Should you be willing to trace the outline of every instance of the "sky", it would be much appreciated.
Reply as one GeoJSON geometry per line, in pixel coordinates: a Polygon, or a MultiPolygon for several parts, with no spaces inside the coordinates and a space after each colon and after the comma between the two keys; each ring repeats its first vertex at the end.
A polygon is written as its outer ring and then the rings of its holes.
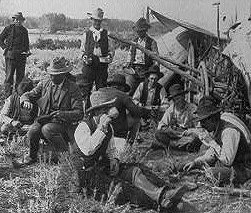
{"type": "Polygon", "coordinates": [[[72,18],[87,18],[87,12],[92,12],[95,8],[100,7],[104,10],[106,18],[112,18],[132,20],[135,21],[143,15],[146,10],[146,7],[149,6],[153,9],[169,17],[181,19],[188,22],[209,28],[215,27],[216,23],[216,7],[211,5],[217,1],[220,2],[221,16],[228,14],[235,15],[235,11],[238,11],[238,19],[249,16],[251,8],[251,0],[0,0],[0,15],[12,15],[18,11],[22,11],[25,16],[40,16],[43,14],[51,12],[63,13],[72,18]]]}

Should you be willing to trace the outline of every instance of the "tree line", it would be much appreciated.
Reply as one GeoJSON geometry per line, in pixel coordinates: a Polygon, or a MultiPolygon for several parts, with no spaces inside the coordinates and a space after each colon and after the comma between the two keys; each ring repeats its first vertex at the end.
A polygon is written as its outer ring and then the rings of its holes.
{"type": "MultiPolygon", "coordinates": [[[[24,25],[29,29],[39,29],[51,33],[55,33],[59,31],[68,31],[79,30],[81,31],[91,25],[90,19],[75,19],[68,17],[61,13],[48,13],[38,17],[26,17],[24,25]]],[[[124,32],[131,32],[133,26],[135,22],[127,20],[109,19],[105,19],[103,22],[104,27],[110,31],[113,32],[123,33],[124,32]]],[[[158,22],[154,22],[150,30],[150,34],[162,34],[167,32],[166,28],[158,22]]],[[[11,23],[12,21],[11,17],[0,16],[0,25],[5,26],[11,23]]]]}

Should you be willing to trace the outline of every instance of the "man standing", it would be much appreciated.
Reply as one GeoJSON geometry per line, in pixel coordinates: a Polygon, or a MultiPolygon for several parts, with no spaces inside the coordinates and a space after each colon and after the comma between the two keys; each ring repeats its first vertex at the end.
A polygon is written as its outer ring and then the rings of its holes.
{"type": "Polygon", "coordinates": [[[217,106],[216,102],[212,97],[208,96],[201,99],[198,106],[197,113],[197,121],[200,121],[201,126],[209,132],[199,132],[199,137],[204,144],[209,147],[205,154],[188,163],[184,166],[184,170],[188,171],[195,168],[200,168],[204,165],[207,164],[211,166],[211,171],[215,178],[219,178],[220,184],[229,184],[231,177],[234,177],[233,183],[237,185],[242,184],[246,181],[251,178],[251,157],[250,144],[251,136],[249,131],[245,124],[238,117],[231,113],[226,113],[220,114],[221,109],[217,106]]]}
{"type": "MultiPolygon", "coordinates": [[[[127,67],[130,67],[134,69],[135,73],[127,76],[127,81],[131,88],[129,95],[133,96],[134,93],[140,82],[144,81],[145,77],[145,72],[154,64],[158,65],[159,64],[150,57],[134,47],[135,46],[131,46],[128,57],[127,62],[127,67]]],[[[147,35],[147,32],[150,27],[150,25],[145,18],[141,18],[134,24],[134,29],[137,34],[137,38],[133,41],[140,45],[144,47],[148,50],[152,51],[158,54],[158,51],[157,42],[153,39],[147,35]]]]}
{"type": "Polygon", "coordinates": [[[39,116],[31,126],[27,134],[30,145],[30,155],[25,164],[31,164],[37,162],[37,155],[39,148],[39,140],[43,137],[47,142],[52,144],[57,151],[68,151],[68,143],[73,136],[73,133],[75,129],[75,123],[83,118],[83,106],[81,94],[78,87],[75,83],[67,78],[67,74],[72,70],[72,66],[70,66],[68,61],[63,57],[60,58],[55,58],[52,62],[49,68],[50,79],[45,80],[39,83],[34,89],[29,92],[24,93],[21,97],[21,103],[24,107],[29,109],[33,107],[32,102],[36,101],[40,110],[39,112],[39,116]]]}
{"type": "Polygon", "coordinates": [[[89,97],[93,86],[93,82],[95,82],[97,91],[100,87],[101,88],[106,86],[108,75],[108,64],[111,63],[115,52],[109,43],[107,30],[102,28],[101,25],[103,18],[104,13],[102,9],[98,8],[92,13],[88,13],[92,21],[92,25],[86,32],[84,36],[85,41],[81,43],[81,48],[83,52],[82,56],[84,63],[82,71],[83,75],[81,79],[80,87],[82,91],[84,98],[86,102],[86,107],[87,109],[90,105],[89,97]]]}
{"type": "Polygon", "coordinates": [[[0,35],[0,45],[4,52],[6,67],[5,89],[6,97],[7,97],[11,94],[13,87],[14,79],[14,75],[16,72],[16,87],[20,83],[23,78],[25,74],[25,70],[26,58],[30,54],[29,47],[29,40],[28,33],[27,29],[23,26],[24,18],[21,12],[19,12],[12,17],[14,23],[4,28],[4,29],[0,35]]]}
{"type": "MultiPolygon", "coordinates": [[[[97,99],[92,102],[92,107],[87,110],[88,117],[78,125],[74,135],[77,146],[75,150],[74,157],[75,158],[74,163],[79,173],[79,180],[84,179],[88,173],[92,173],[92,178],[96,171],[98,172],[99,180],[108,179],[104,176],[113,177],[120,182],[122,182],[122,193],[127,191],[124,195],[130,202],[143,201],[137,204],[142,205],[142,202],[146,203],[147,199],[150,202],[154,202],[160,206],[161,208],[168,209],[174,208],[181,200],[183,195],[189,190],[188,186],[184,185],[176,189],[172,189],[164,183],[160,184],[159,186],[153,183],[154,181],[158,182],[157,177],[152,174],[150,179],[148,176],[150,172],[147,174],[137,165],[129,164],[120,162],[120,158],[124,150],[121,147],[121,141],[124,138],[114,137],[113,127],[110,123],[119,116],[119,111],[114,105],[116,101],[116,98],[108,102],[101,102],[97,99]],[[132,186],[136,189],[133,193],[128,191],[128,184],[132,186]]],[[[95,186],[89,186],[89,190],[94,190],[95,186]]],[[[97,181],[92,179],[92,183],[100,184],[97,181]]],[[[88,178],[85,182],[88,189],[88,178]]],[[[98,190],[103,187],[99,187],[98,190]]]]}
{"type": "Polygon", "coordinates": [[[155,135],[156,139],[161,143],[172,148],[184,151],[198,151],[200,147],[200,142],[198,138],[193,135],[185,135],[188,129],[195,127],[194,117],[195,117],[196,106],[192,103],[188,103],[185,99],[185,95],[188,91],[183,90],[180,84],[173,84],[169,89],[170,100],[174,101],[166,111],[163,117],[159,123],[155,135]]]}

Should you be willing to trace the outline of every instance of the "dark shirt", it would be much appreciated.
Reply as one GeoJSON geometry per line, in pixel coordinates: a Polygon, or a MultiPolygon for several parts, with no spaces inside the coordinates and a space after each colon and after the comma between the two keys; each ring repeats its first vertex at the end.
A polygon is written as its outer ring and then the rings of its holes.
{"type": "Polygon", "coordinates": [[[19,26],[12,24],[8,26],[4,28],[4,29],[0,35],[0,47],[5,50],[3,54],[8,56],[6,52],[10,51],[12,52],[12,56],[9,52],[12,58],[16,54],[20,54],[21,52],[25,52],[29,51],[29,42],[28,31],[25,27],[21,25],[19,26]]]}

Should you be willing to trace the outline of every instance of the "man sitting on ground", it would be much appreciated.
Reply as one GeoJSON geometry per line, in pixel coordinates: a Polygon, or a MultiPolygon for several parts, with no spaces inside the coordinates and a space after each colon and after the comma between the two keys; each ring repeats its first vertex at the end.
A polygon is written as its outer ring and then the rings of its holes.
{"type": "MultiPolygon", "coordinates": [[[[156,110],[157,115],[159,114],[159,110],[163,107],[162,110],[168,107],[168,101],[166,97],[166,93],[165,89],[162,85],[158,83],[158,80],[163,77],[163,73],[160,72],[159,66],[153,64],[145,74],[145,78],[146,78],[144,82],[140,83],[135,92],[133,96],[133,100],[135,104],[140,106],[145,107],[151,108],[156,110]]],[[[144,126],[148,124],[149,122],[143,120],[142,125],[144,126]]]]}
{"type": "MultiPolygon", "coordinates": [[[[124,138],[116,137],[114,135],[115,131],[113,130],[115,126],[111,125],[112,121],[116,119],[119,115],[119,111],[116,107],[116,98],[108,102],[103,102],[98,99],[91,99],[92,107],[86,111],[88,117],[78,125],[74,135],[77,145],[74,151],[74,163],[78,171],[80,182],[86,184],[85,187],[93,192],[96,186],[87,185],[94,182],[98,184],[96,180],[91,181],[84,178],[88,176],[87,173],[93,173],[92,177],[99,178],[100,181],[113,177],[122,184],[122,194],[127,198],[124,199],[134,203],[138,201],[140,206],[148,200],[160,205],[161,208],[168,209],[174,208],[181,201],[183,194],[189,190],[188,186],[184,185],[176,189],[172,189],[167,185],[163,183],[159,186],[152,182],[159,182],[158,178],[153,174],[150,175],[150,170],[147,175],[138,165],[123,163],[119,162],[124,150],[121,147],[121,140],[125,140],[124,138]],[[128,184],[132,186],[136,190],[129,192],[128,184]],[[99,174],[97,176],[93,176],[95,172],[99,174]],[[81,179],[85,179],[82,182],[81,179]]],[[[99,184],[98,191],[102,188],[99,184]]]]}
{"type": "Polygon", "coordinates": [[[203,143],[209,147],[205,154],[188,163],[184,166],[184,170],[188,171],[195,168],[202,168],[202,166],[207,164],[211,166],[210,170],[215,178],[219,178],[220,184],[229,184],[231,177],[234,177],[233,183],[237,185],[242,184],[246,181],[251,178],[251,159],[250,144],[251,136],[249,131],[244,122],[232,113],[226,113],[220,114],[221,109],[217,105],[215,100],[210,96],[201,99],[198,106],[197,115],[198,116],[197,121],[200,121],[201,126],[209,132],[200,132],[199,137],[203,143]]]}
{"type": "Polygon", "coordinates": [[[11,96],[8,97],[5,101],[5,103],[0,113],[0,123],[2,123],[1,129],[1,133],[5,135],[8,135],[17,131],[21,135],[26,133],[28,129],[27,127],[33,123],[35,118],[36,118],[38,110],[36,104],[34,104],[34,107],[30,110],[25,109],[21,106],[20,102],[20,98],[22,94],[29,91],[33,89],[33,84],[32,80],[26,77],[24,77],[17,87],[16,91],[13,92],[11,96]]]}
{"type": "Polygon", "coordinates": [[[73,137],[73,133],[75,129],[75,123],[83,118],[83,106],[81,93],[77,85],[66,77],[67,75],[72,69],[68,61],[63,57],[53,59],[49,70],[50,78],[39,83],[32,91],[24,93],[21,97],[21,102],[26,109],[31,109],[33,105],[32,102],[37,102],[40,110],[39,112],[39,116],[31,126],[27,134],[30,145],[30,154],[28,159],[26,159],[25,164],[31,164],[36,162],[39,148],[39,142],[42,137],[58,151],[68,151],[68,143],[73,137]]]}
{"type": "Polygon", "coordinates": [[[185,95],[188,91],[183,90],[180,84],[174,84],[169,88],[169,92],[170,96],[169,97],[173,102],[170,106],[166,111],[163,117],[159,123],[157,130],[155,134],[156,139],[162,144],[169,147],[183,151],[198,151],[201,143],[197,137],[193,134],[189,135],[186,135],[187,129],[195,127],[194,117],[195,117],[196,106],[192,103],[188,103],[185,99],[185,95]]]}

